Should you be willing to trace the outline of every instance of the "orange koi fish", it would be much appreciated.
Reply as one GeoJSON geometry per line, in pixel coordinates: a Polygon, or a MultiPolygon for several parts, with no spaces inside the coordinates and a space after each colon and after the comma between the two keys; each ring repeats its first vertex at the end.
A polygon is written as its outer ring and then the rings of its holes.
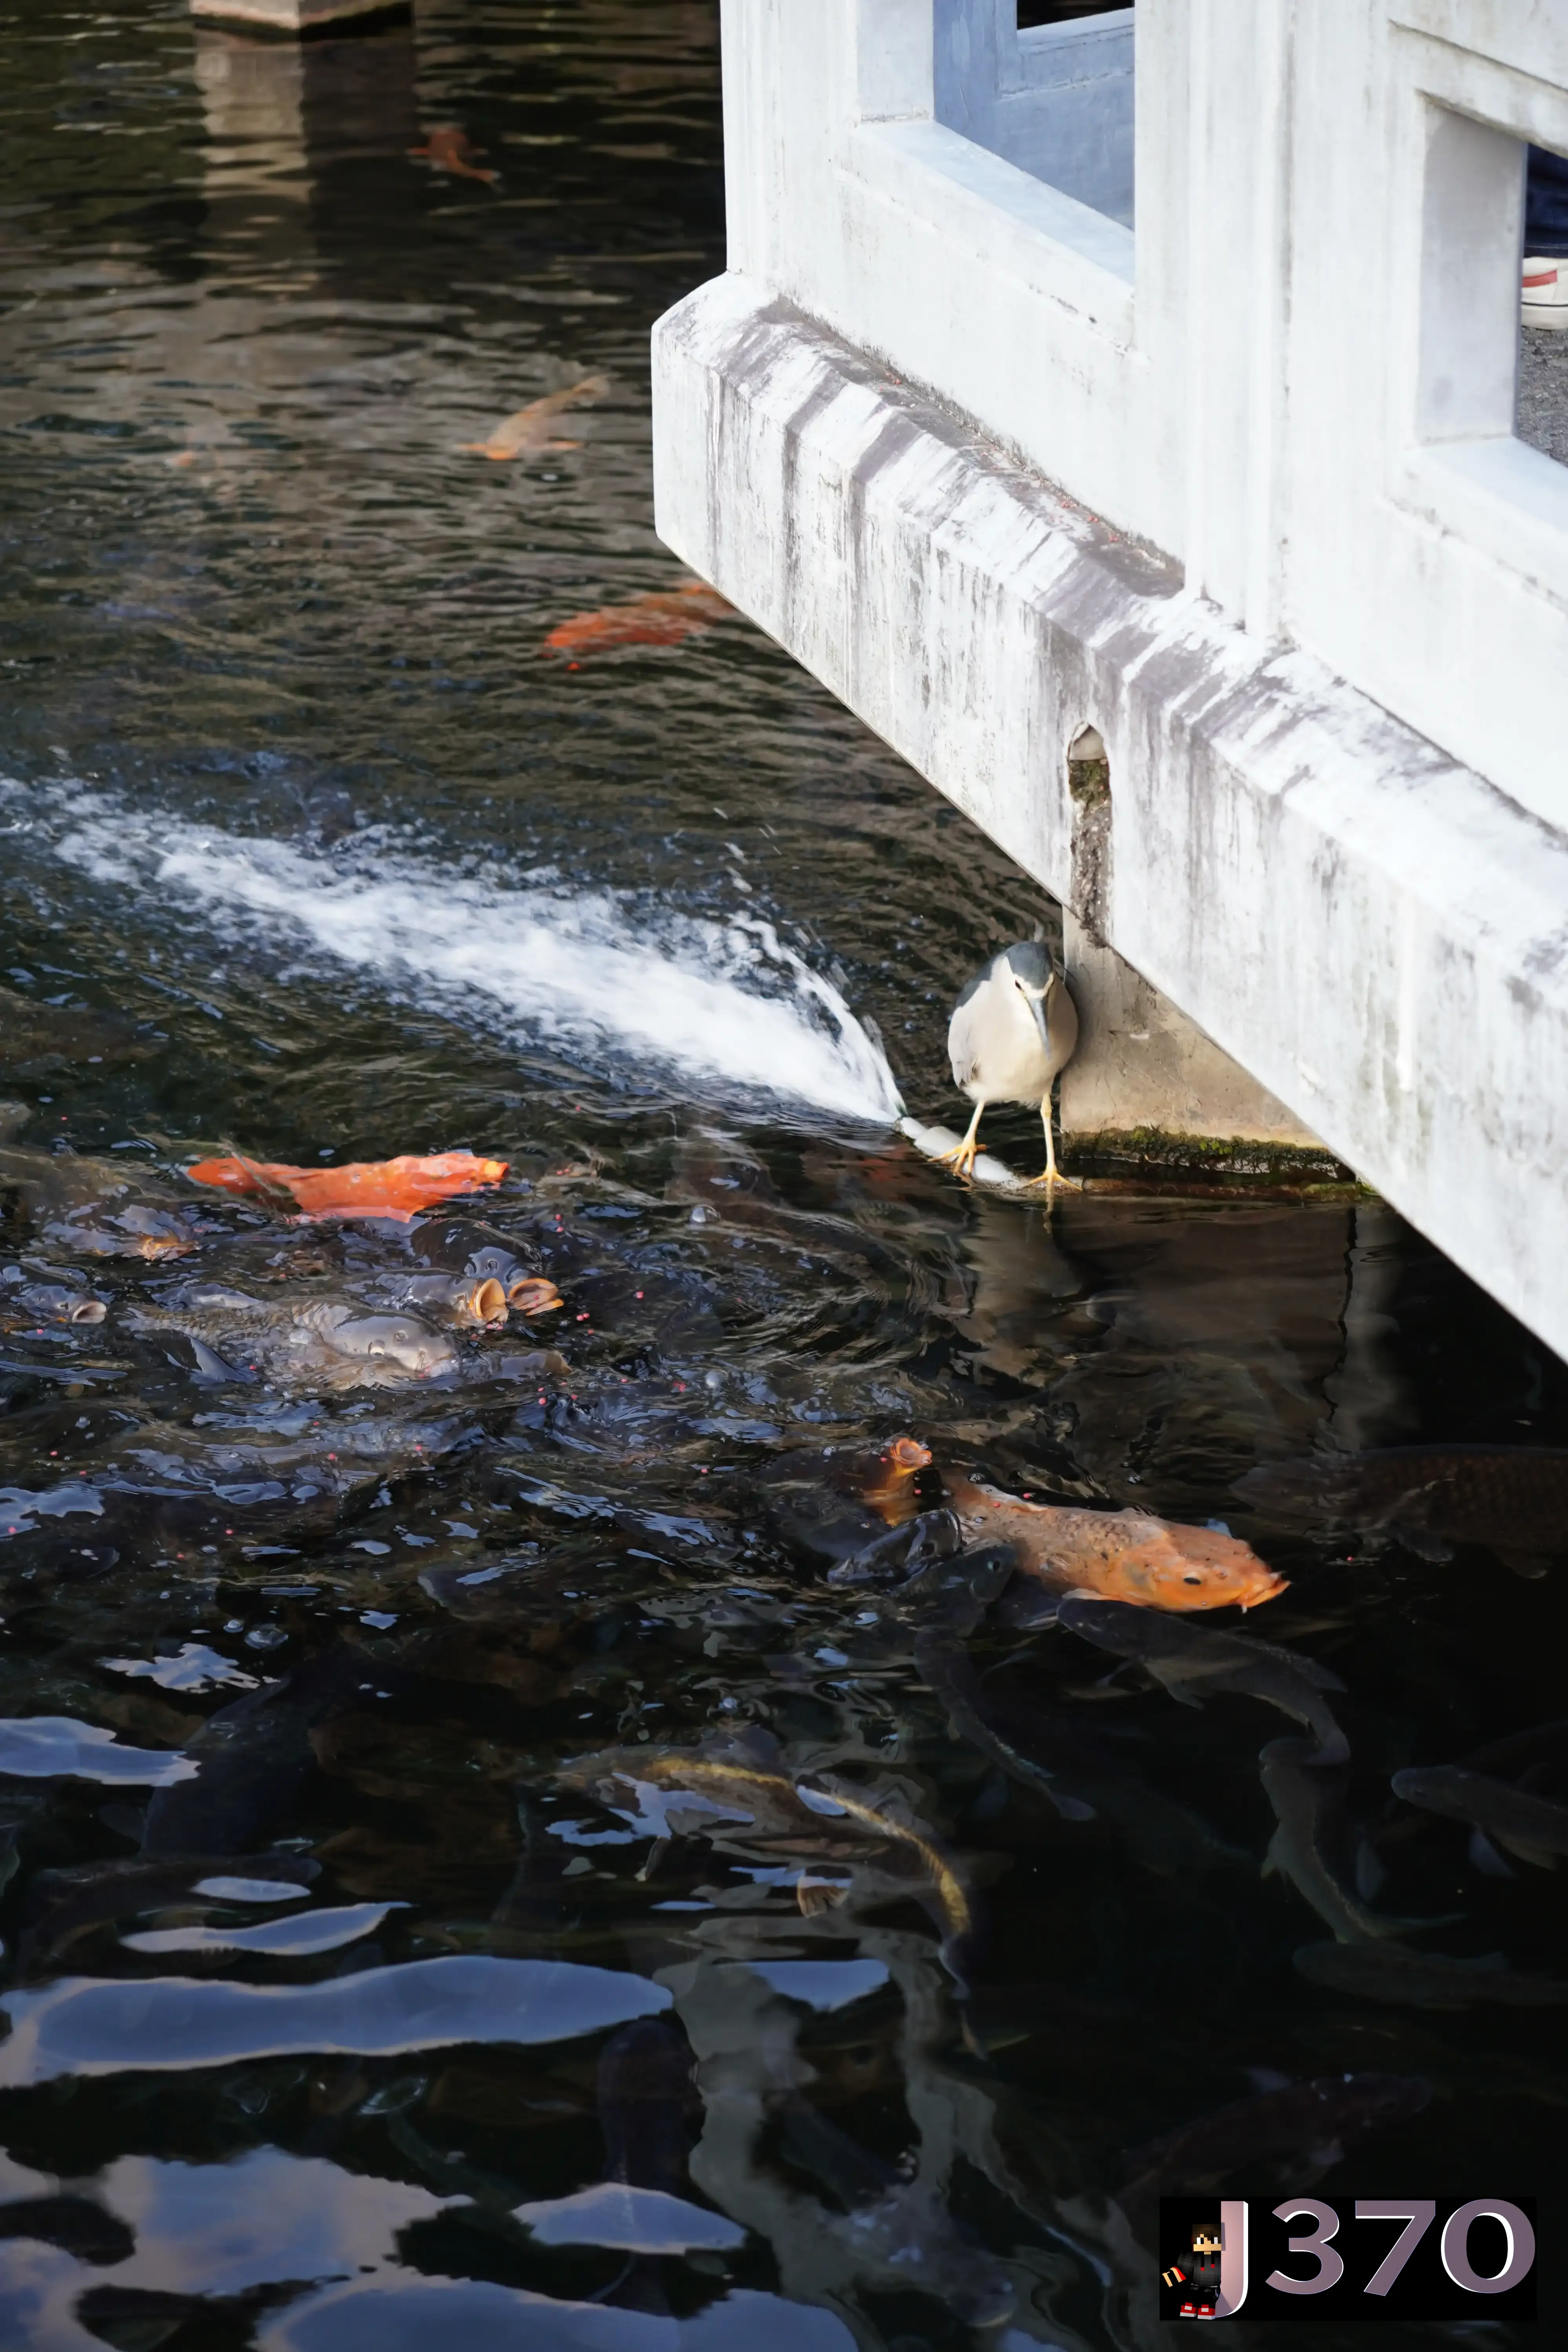
{"type": "Polygon", "coordinates": [[[469,159],[489,151],[474,147],[461,128],[455,125],[444,125],[433,129],[429,133],[426,145],[407,151],[412,158],[429,160],[434,168],[458,176],[493,185],[500,175],[493,170],[479,167],[469,159]]]}
{"type": "Polygon", "coordinates": [[[672,646],[734,614],[735,608],[703,582],[691,582],[674,591],[649,593],[627,603],[570,617],[552,629],[544,640],[544,652],[567,654],[578,658],[630,645],[672,646]]]}
{"type": "Polygon", "coordinates": [[[893,1525],[912,1514],[915,1507],[914,1478],[920,1471],[929,1466],[933,1459],[931,1450],[921,1442],[906,1435],[894,1438],[879,1454],[859,1486],[861,1499],[893,1525]]]}
{"type": "Polygon", "coordinates": [[[429,1156],[405,1155],[384,1161],[312,1169],[255,1161],[237,1156],[199,1161],[185,1171],[193,1181],[239,1194],[283,1196],[309,1218],[376,1216],[407,1223],[420,1211],[458,1195],[499,1183],[507,1174],[508,1163],[457,1151],[429,1156]]]}
{"type": "Polygon", "coordinates": [[[1088,1591],[1106,1599],[1174,1612],[1238,1606],[1247,1611],[1285,1591],[1288,1581],[1268,1568],[1244,1541],[1215,1529],[1180,1525],[1130,1509],[1117,1513],[1034,1504],[984,1484],[946,1475],[949,1498],[968,1543],[1008,1543],[1016,1548],[1018,1571],[1060,1591],[1088,1591]]]}
{"type": "Polygon", "coordinates": [[[480,454],[498,463],[544,451],[574,448],[580,444],[549,438],[553,422],[566,408],[602,398],[610,387],[607,376],[593,374],[535,401],[498,423],[486,441],[458,445],[465,453],[480,454]]]}

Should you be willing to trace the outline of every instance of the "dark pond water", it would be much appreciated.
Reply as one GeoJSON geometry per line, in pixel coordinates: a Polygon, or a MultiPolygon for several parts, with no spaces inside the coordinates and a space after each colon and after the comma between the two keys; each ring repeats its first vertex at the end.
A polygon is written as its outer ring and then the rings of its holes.
{"type": "MultiPolygon", "coordinates": [[[[680,584],[651,527],[647,342],[652,319],[723,260],[717,12],[682,0],[422,0],[417,26],[296,53],[194,30],[181,5],[1,5],[0,508],[0,2342],[27,2347],[592,2347],[592,2350],[1159,2345],[1149,2223],[1160,2193],[1548,2194],[1568,2109],[1561,1876],[1391,1790],[1392,1774],[1477,1756],[1504,1810],[1563,1801],[1563,1368],[1379,1204],[1064,1196],[1055,1213],[965,1193],[901,1141],[896,1108],[950,1118],[945,1008],[975,961],[1051,911],[993,849],[747,625],[568,662],[541,650],[562,620],[680,584]],[[872,1535],[842,1451],[906,1434],[933,1450],[915,1500],[934,1508],[944,1467],[1041,1498],[1226,1523],[1291,1581],[1262,1614],[1160,1621],[1189,1643],[1242,1630],[1308,1660],[1235,1668],[1309,1711],[1339,1764],[1257,1692],[1167,1684],[1059,1625],[1028,1628],[967,1561],[910,1588],[827,1581],[829,1560],[872,1535]],[[457,1219],[310,1223],[184,1181],[203,1151],[315,1166],[455,1148],[506,1160],[507,1181],[457,1219]],[[296,1308],[405,1313],[406,1282],[483,1246],[559,1286],[562,1311],[367,1360],[382,1385],[353,1388],[296,1308]],[[510,462],[471,452],[512,411],[601,377],[510,462]],[[1522,1460],[1352,1465],[1369,1450],[1531,1448],[1522,1460]],[[408,153],[444,123],[467,131],[471,178],[408,153]],[[103,1302],[97,1321],[58,1322],[49,1287],[103,1302]]],[[[987,1134],[1020,1160],[1039,1145],[1023,1115],[987,1134]]]]}

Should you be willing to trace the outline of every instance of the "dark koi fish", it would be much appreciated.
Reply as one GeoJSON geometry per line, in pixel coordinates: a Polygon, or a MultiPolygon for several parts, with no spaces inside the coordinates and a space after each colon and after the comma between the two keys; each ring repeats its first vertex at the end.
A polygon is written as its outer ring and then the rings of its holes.
{"type": "Polygon", "coordinates": [[[1321,1515],[1347,1528],[1391,1534],[1420,1555],[1442,1561],[1458,1542],[1484,1545],[1521,1573],[1539,1574],[1549,1560],[1568,1549],[1568,1449],[1487,1444],[1457,1448],[1416,1445],[1344,1455],[1327,1454],[1258,1466],[1237,1481],[1237,1493],[1265,1510],[1321,1515]]]}

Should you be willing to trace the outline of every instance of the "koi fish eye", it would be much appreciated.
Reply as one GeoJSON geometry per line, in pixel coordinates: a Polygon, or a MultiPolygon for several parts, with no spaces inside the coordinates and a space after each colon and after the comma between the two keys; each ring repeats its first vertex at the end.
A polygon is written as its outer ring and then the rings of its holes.
{"type": "Polygon", "coordinates": [[[1189,1585],[1200,1585],[1204,1580],[1201,1573],[1194,1571],[1188,1571],[1184,1578],[1184,1581],[1189,1585]]]}

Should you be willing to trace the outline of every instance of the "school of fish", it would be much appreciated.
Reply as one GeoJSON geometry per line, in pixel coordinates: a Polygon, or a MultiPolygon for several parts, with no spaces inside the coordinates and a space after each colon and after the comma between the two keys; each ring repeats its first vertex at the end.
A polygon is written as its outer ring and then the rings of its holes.
{"type": "MultiPolygon", "coordinates": [[[[299,1963],[382,1932],[404,1902],[340,1859],[332,1904],[259,1916],[249,1905],[306,1905],[321,1865],[289,1843],[298,1809],[325,1775],[384,1799],[395,1790],[369,1710],[448,1685],[553,1705],[594,1687],[592,1596],[605,1542],[624,1559],[699,1561],[743,1535],[818,1617],[816,1644],[770,1660],[781,1696],[845,1676],[911,1675],[974,1765],[1045,1808],[1060,1839],[1118,1839],[1135,1870],[1177,1884],[1262,1865],[1304,1983],[1371,2010],[1542,2011],[1568,2002],[1568,1981],[1472,1944],[1468,1908],[1387,1903],[1388,1871],[1448,1842],[1479,1883],[1551,1869],[1568,1850],[1568,1726],[1536,1726],[1469,1753],[1388,1768],[1384,1811],[1368,1815],[1353,1676],[1248,1622],[1294,1590],[1265,1556],[1225,1526],[1018,1490],[936,1429],[769,1448],[678,1503],[656,1491],[664,1444],[678,1457],[703,1423],[674,1386],[664,1437],[630,1454],[655,1485],[642,1502],[595,1495],[574,1427],[581,1372],[550,1339],[627,1334],[596,1402],[603,1450],[653,1333],[680,1343],[714,1328],[704,1293],[653,1262],[626,1263],[569,1202],[574,1171],[535,1196],[503,1159],[468,1150],[302,1165],[238,1151],[99,1159],[29,1141],[26,1107],[0,1114],[0,1346],[131,1350],[157,1373],[161,1404],[130,1421],[40,1422],[53,1444],[0,1458],[0,1596],[92,1581],[129,1558],[179,1576],[198,1558],[230,1573],[344,1545],[378,1563],[389,1546],[354,1533],[504,1428],[497,1505],[557,1534],[520,1552],[417,1565],[425,1615],[377,1606],[379,1565],[362,1571],[363,1627],[315,1643],[279,1675],[205,1639],[100,1662],[135,1696],[116,1721],[156,1726],[171,1699],[211,1695],[199,1727],[160,1747],[61,1712],[0,1720],[0,1767],[16,1786],[52,1776],[111,1783],[102,1815],[134,1843],[129,1858],[34,1870],[20,1915],[18,1978],[41,1984],[107,1939],[147,1964],[299,1963]],[[1273,1710],[1293,1731],[1260,1742],[1258,1788],[1275,1825],[1263,1853],[1246,1851],[1105,1735],[1089,1696],[1128,1675],[1187,1708],[1273,1710]],[[534,1438],[555,1429],[567,1442],[542,1463],[534,1438]]],[[[933,1811],[928,1784],[867,1746],[780,1737],[756,1722],[672,1739],[633,1695],[617,1745],[568,1749],[519,1801],[526,1858],[488,1921],[449,1920],[436,1947],[523,1954],[603,1880],[595,1850],[626,1843],[655,1907],[690,1916],[697,1971],[676,2023],[645,2020],[606,2045],[594,2091],[608,2151],[601,2203],[625,2198],[631,2275],[653,2293],[658,2227],[720,2230],[666,2214],[704,2174],[694,2071],[742,1961],[787,2004],[796,1969],[883,1966],[828,1956],[914,1947],[973,2064],[1009,2038],[984,1999],[987,1870],[933,1811]]],[[[801,2089],[827,2065],[874,2066],[877,2045],[797,2059],[772,2024],[758,2135],[734,2181],[772,2213],[770,2146],[807,2179],[812,2244],[865,2289],[918,2284],[974,2326],[994,2328],[1016,2309],[1016,2286],[921,2176],[890,2165],[801,2089]]],[[[1104,2168],[1105,2194],[1134,2238],[1149,2238],[1161,2195],[1202,2193],[1271,2168],[1298,2184],[1427,2106],[1426,2075],[1373,2067],[1259,2083],[1255,2095],[1174,2118],[1104,2168]]],[[[1344,1520],[1426,1540],[1474,1534],[1476,1492],[1509,1500],[1532,1560],[1546,1550],[1556,1465],[1411,1453],[1253,1478],[1266,1528],[1324,1488],[1344,1520]]],[[[1021,2092],[963,2145],[1008,2196],[1099,2244],[1088,2207],[1037,2182],[1039,2125],[1021,2092]]],[[[143,1045],[140,1034],[77,1012],[56,1026],[30,1009],[12,1060],[36,1074],[143,1045]]],[[[568,2219],[452,2162],[406,2119],[397,2143],[413,2168],[557,2231],[568,2219]]],[[[843,1246],[751,1181],[731,1212],[749,1247],[843,1246]]],[[[487,2116],[496,2095],[456,2063],[441,2072],[431,2112],[487,2116]]],[[[704,1644],[762,1601],[694,1600],[704,1644]]],[[[0,1826],[0,1878],[20,1849],[0,1826]]]]}

